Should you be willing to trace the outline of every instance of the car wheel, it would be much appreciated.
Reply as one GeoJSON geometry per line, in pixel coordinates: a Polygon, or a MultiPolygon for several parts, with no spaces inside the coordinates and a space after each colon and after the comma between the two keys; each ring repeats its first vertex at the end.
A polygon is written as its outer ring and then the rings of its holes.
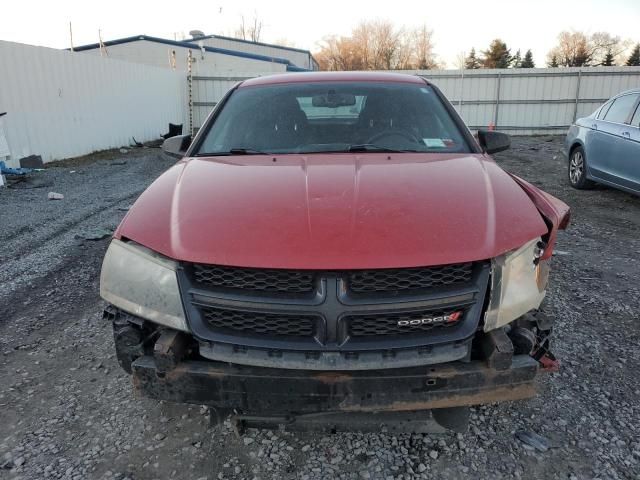
{"type": "Polygon", "coordinates": [[[568,178],[572,187],[579,189],[586,189],[593,186],[593,182],[587,179],[586,173],[587,169],[586,156],[583,147],[579,146],[572,150],[569,158],[568,173],[568,178]]]}

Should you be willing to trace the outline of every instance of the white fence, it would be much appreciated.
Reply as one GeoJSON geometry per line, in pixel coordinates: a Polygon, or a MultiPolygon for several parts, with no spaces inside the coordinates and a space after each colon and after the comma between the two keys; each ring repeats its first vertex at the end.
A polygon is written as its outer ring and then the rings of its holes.
{"type": "MultiPolygon", "coordinates": [[[[563,134],[575,119],[590,114],[601,104],[616,93],[632,88],[640,87],[640,67],[596,67],[592,68],[562,68],[530,69],[414,71],[406,72],[422,76],[438,86],[461,114],[467,124],[473,130],[488,127],[491,123],[499,130],[514,134],[528,135],[533,134],[563,134]]],[[[199,76],[193,78],[192,97],[193,127],[200,127],[210,110],[235,83],[247,77],[213,77],[199,76]]]]}
{"type": "Polygon", "coordinates": [[[77,156],[100,150],[131,144],[133,137],[140,142],[155,139],[167,131],[168,123],[187,123],[187,80],[184,74],[161,68],[60,50],[0,41],[0,113],[7,112],[2,118],[10,155],[8,165],[17,167],[18,159],[31,154],[41,155],[45,161],[77,156]]]}

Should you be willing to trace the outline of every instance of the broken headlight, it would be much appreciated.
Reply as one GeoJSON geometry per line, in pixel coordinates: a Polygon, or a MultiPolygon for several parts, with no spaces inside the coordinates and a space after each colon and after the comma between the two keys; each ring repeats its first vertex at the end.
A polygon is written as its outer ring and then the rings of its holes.
{"type": "Polygon", "coordinates": [[[107,251],[103,262],[100,280],[100,296],[115,306],[130,313],[159,324],[180,330],[188,331],[176,276],[177,263],[153,251],[134,243],[126,243],[114,238],[107,251]]]}
{"type": "Polygon", "coordinates": [[[489,331],[503,326],[532,310],[538,308],[545,296],[548,276],[548,261],[541,261],[540,258],[543,254],[543,242],[538,238],[529,242],[519,249],[507,253],[492,260],[491,275],[491,289],[489,305],[485,317],[484,331],[489,331]]]}

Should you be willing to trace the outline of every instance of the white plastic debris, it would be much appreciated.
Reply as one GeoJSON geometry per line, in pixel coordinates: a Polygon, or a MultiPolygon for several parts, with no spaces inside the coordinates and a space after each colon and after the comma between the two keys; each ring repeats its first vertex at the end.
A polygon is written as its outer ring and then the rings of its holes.
{"type": "Polygon", "coordinates": [[[6,181],[4,175],[0,174],[0,187],[2,187],[6,186],[6,181]]]}
{"type": "Polygon", "coordinates": [[[48,195],[48,199],[51,200],[60,200],[64,199],[64,195],[59,193],[53,192],[49,192],[48,195]]]}

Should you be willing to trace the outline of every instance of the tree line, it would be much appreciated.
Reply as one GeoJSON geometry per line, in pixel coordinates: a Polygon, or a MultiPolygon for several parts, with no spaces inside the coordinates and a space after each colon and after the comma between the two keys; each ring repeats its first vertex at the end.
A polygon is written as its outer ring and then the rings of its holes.
{"type": "MultiPolygon", "coordinates": [[[[329,36],[324,39],[319,50],[314,56],[323,70],[419,70],[443,68],[445,64],[436,56],[433,32],[426,25],[416,28],[399,27],[386,20],[360,22],[348,36],[329,36]]],[[[556,45],[547,53],[547,67],[625,66],[640,66],[640,42],[634,45],[629,41],[605,32],[599,32],[588,34],[578,31],[563,31],[558,36],[556,45]]],[[[491,42],[488,48],[477,53],[475,47],[470,49],[468,55],[461,56],[458,67],[469,69],[492,68],[536,68],[531,49],[527,49],[523,55],[519,49],[513,53],[504,41],[498,38],[491,42]]]]}
{"type": "Polygon", "coordinates": [[[387,70],[434,69],[440,66],[434,51],[433,32],[424,25],[416,29],[398,28],[388,21],[377,20],[362,22],[355,27],[349,36],[329,36],[324,39],[320,51],[314,54],[322,70],[387,70]]]}

